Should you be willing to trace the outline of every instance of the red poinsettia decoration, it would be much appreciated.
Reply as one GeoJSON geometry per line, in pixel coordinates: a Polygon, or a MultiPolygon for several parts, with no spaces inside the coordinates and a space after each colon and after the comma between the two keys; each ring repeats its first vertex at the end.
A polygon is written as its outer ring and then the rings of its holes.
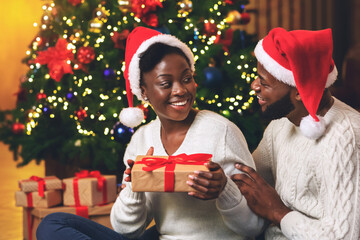
{"type": "Polygon", "coordinates": [[[39,52],[38,56],[34,62],[43,65],[47,64],[49,69],[49,73],[51,78],[58,82],[60,81],[63,75],[69,73],[73,74],[73,72],[70,64],[68,61],[74,60],[74,55],[71,50],[67,48],[68,43],[65,39],[59,38],[56,43],[55,47],[51,47],[44,51],[39,52]]]}
{"type": "Polygon", "coordinates": [[[126,29],[121,32],[120,33],[115,31],[114,33],[113,31],[113,36],[111,38],[114,43],[114,47],[117,48],[121,49],[125,49],[125,43],[128,36],[130,32],[128,29],[126,29]]]}
{"type": "Polygon", "coordinates": [[[159,0],[133,0],[132,5],[132,10],[135,14],[135,16],[141,19],[142,19],[142,21],[148,25],[153,27],[157,27],[158,23],[158,19],[157,15],[152,12],[155,12],[157,7],[163,7],[162,2],[159,0]]]}
{"type": "Polygon", "coordinates": [[[79,62],[84,64],[88,64],[94,60],[95,58],[95,50],[91,47],[85,47],[83,46],[79,48],[77,52],[77,58],[79,62]]]}

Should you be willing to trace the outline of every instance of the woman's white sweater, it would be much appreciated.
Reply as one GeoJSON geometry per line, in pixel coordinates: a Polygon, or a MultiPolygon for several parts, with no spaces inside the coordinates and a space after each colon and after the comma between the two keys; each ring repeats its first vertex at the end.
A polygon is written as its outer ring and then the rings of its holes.
{"type": "MultiPolygon", "coordinates": [[[[132,192],[130,183],[126,183],[126,187],[119,195],[111,211],[111,222],[114,230],[128,237],[135,238],[141,236],[152,219],[154,218],[161,240],[170,239],[194,240],[204,239],[209,240],[214,239],[247,239],[247,236],[253,236],[259,234],[263,226],[263,220],[255,215],[248,207],[246,201],[233,181],[228,177],[226,186],[218,198],[214,200],[201,200],[183,193],[132,192]]],[[[235,162],[241,162],[250,166],[255,166],[242,133],[235,125],[225,118],[215,113],[203,110],[199,112],[187,133],[183,143],[173,155],[177,155],[181,153],[191,154],[198,153],[208,153],[213,155],[213,161],[220,164],[227,176],[238,172],[234,166],[235,162]]],[[[138,155],[144,155],[150,147],[154,146],[154,155],[167,155],[161,141],[160,134],[161,122],[157,119],[138,129],[132,138],[126,150],[124,160],[133,159],[138,155]]]]}

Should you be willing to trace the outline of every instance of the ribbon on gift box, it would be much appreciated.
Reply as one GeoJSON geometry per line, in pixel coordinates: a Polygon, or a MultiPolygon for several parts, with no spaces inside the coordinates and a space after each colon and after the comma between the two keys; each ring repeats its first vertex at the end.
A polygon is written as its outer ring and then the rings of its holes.
{"type": "Polygon", "coordinates": [[[98,186],[97,184],[97,189],[98,191],[102,191],[103,195],[103,204],[107,203],[107,191],[106,178],[102,176],[100,172],[98,171],[94,171],[82,170],[82,171],[75,173],[75,177],[73,180],[73,186],[75,202],[76,211],[76,215],[83,216],[81,217],[89,218],[87,206],[81,206],[80,201],[79,190],[78,183],[79,179],[88,178],[97,178],[98,186]]]}
{"type": "Polygon", "coordinates": [[[53,187],[55,183],[57,185],[57,181],[59,181],[60,181],[57,177],[53,176],[44,177],[44,178],[36,176],[32,176],[28,179],[22,180],[19,181],[19,187],[22,191],[27,192],[37,191],[40,197],[44,198],[44,194],[45,190],[47,190],[48,186],[51,189],[58,189],[53,187]],[[37,190],[34,190],[32,185],[37,182],[37,190]],[[56,181],[53,180],[58,180],[56,181]]]}
{"type": "Polygon", "coordinates": [[[135,162],[135,164],[143,164],[147,166],[141,169],[148,172],[149,172],[154,170],[165,166],[165,170],[164,172],[165,176],[164,181],[164,192],[174,192],[174,172],[176,164],[193,165],[202,165],[210,160],[213,155],[209,154],[197,153],[199,154],[191,154],[189,155],[185,154],[181,154],[173,156],[169,156],[168,158],[152,157],[145,157],[140,161],[135,162]]]}
{"type": "Polygon", "coordinates": [[[28,192],[27,194],[26,192],[27,202],[27,207],[26,211],[27,215],[28,234],[29,240],[32,240],[32,222],[31,211],[33,207],[33,203],[32,192],[28,192]]]}
{"type": "Polygon", "coordinates": [[[44,193],[46,185],[45,180],[47,178],[43,178],[36,176],[32,176],[28,179],[19,181],[19,186],[20,188],[20,183],[31,182],[29,181],[34,181],[38,183],[38,192],[40,197],[44,197],[44,193]]]}

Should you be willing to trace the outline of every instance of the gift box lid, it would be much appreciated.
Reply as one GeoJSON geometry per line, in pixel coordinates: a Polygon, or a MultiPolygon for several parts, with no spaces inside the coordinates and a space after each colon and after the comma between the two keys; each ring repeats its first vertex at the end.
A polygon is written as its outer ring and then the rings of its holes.
{"type": "Polygon", "coordinates": [[[62,181],[58,178],[55,176],[48,176],[43,178],[35,176],[33,176],[28,179],[23,179],[18,181],[19,188],[24,192],[35,192],[41,190],[38,188],[42,185],[38,183],[43,183],[44,187],[43,191],[44,190],[55,190],[62,189],[62,181]]]}

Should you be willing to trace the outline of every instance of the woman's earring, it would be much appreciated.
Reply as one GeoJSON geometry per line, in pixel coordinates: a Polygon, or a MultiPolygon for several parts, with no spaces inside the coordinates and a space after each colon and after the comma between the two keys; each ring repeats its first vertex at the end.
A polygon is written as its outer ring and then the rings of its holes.
{"type": "Polygon", "coordinates": [[[144,97],[144,101],[146,101],[147,103],[148,99],[147,97],[146,97],[144,97]]]}

